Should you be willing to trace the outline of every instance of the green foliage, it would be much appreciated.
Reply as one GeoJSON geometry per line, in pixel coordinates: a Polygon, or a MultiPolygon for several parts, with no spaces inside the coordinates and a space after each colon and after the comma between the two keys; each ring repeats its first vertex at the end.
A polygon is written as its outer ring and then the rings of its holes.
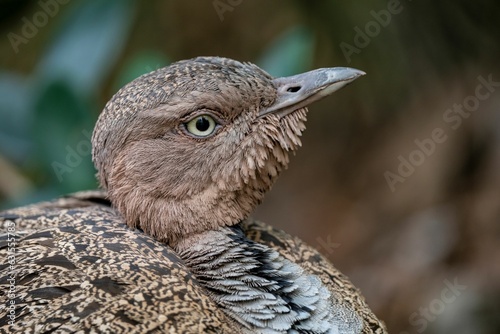
{"type": "Polygon", "coordinates": [[[129,0],[120,0],[106,1],[102,0],[81,2],[69,10],[63,18],[58,33],[49,49],[40,62],[38,68],[39,79],[46,82],[63,77],[77,91],[87,96],[98,93],[101,89],[103,81],[107,78],[110,72],[121,53],[127,39],[133,16],[133,2],[129,0]]]}
{"type": "MultiPolygon", "coordinates": [[[[0,148],[3,156],[20,169],[22,175],[29,178],[33,184],[34,193],[23,195],[30,199],[38,199],[79,190],[96,188],[95,171],[90,158],[91,152],[90,137],[97,112],[95,103],[105,81],[108,77],[123,49],[133,17],[134,5],[133,1],[105,1],[79,2],[61,15],[60,26],[46,52],[41,58],[32,77],[24,78],[19,75],[4,72],[0,74],[0,148]]],[[[13,202],[7,205],[15,205],[20,203],[13,202]]]]}
{"type": "MultiPolygon", "coordinates": [[[[64,11],[56,23],[57,28],[47,49],[41,56],[33,74],[28,78],[14,73],[0,72],[0,155],[15,167],[20,177],[26,178],[30,183],[34,192],[14,195],[1,206],[14,206],[30,201],[41,200],[79,190],[96,188],[95,170],[91,161],[91,133],[100,107],[96,105],[104,86],[109,84],[111,73],[122,54],[135,14],[135,2],[118,0],[87,2],[81,1],[64,11]]],[[[300,25],[286,31],[266,48],[257,63],[276,76],[288,75],[311,69],[314,44],[311,31],[300,25]]],[[[111,86],[113,92],[140,75],[167,65],[171,62],[164,54],[150,50],[142,50],[126,58],[111,86]]]]}
{"type": "Polygon", "coordinates": [[[167,66],[170,62],[166,56],[157,52],[151,51],[142,51],[137,54],[125,64],[114,86],[113,90],[115,91],[121,88],[126,84],[144,74],[165,66],[167,66]]]}
{"type": "Polygon", "coordinates": [[[29,156],[32,150],[32,143],[29,137],[29,131],[32,121],[31,117],[32,113],[31,107],[33,99],[31,83],[27,79],[15,74],[4,72],[0,72],[0,116],[2,121],[0,123],[0,150],[5,157],[15,163],[20,164],[29,156]]]}
{"type": "Polygon", "coordinates": [[[314,39],[310,30],[305,27],[297,26],[286,31],[269,45],[264,51],[257,63],[260,66],[274,76],[287,76],[311,70],[314,48],[314,39]]]}
{"type": "Polygon", "coordinates": [[[32,136],[32,142],[36,144],[36,151],[33,155],[32,167],[36,168],[37,172],[42,174],[44,178],[43,182],[54,184],[58,192],[64,193],[82,189],[95,187],[94,169],[90,160],[91,152],[90,135],[92,131],[94,120],[91,111],[92,109],[86,100],[79,97],[75,90],[65,82],[54,80],[42,89],[34,107],[34,121],[30,132],[32,136]]]}

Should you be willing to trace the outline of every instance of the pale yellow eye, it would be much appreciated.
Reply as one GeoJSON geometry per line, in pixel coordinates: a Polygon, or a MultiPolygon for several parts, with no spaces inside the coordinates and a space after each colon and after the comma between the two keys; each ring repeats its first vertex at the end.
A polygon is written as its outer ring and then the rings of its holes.
{"type": "Polygon", "coordinates": [[[191,120],[186,124],[186,128],[188,132],[198,137],[206,137],[212,134],[215,130],[217,124],[213,118],[209,115],[201,115],[196,117],[191,120]]]}

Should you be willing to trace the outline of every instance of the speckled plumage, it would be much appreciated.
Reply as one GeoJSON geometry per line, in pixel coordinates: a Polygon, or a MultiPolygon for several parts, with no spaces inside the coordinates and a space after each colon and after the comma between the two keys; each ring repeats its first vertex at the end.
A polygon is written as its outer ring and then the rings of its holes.
{"type": "MultiPolygon", "coordinates": [[[[239,333],[243,330],[217,306],[184,263],[172,249],[146,235],[138,229],[131,230],[124,225],[120,215],[107,205],[105,194],[100,192],[83,192],[57,200],[5,211],[0,215],[1,233],[6,233],[7,222],[15,223],[17,245],[14,273],[16,277],[15,325],[10,328],[6,302],[10,273],[6,262],[0,266],[0,330],[15,333],[239,333]]],[[[249,239],[269,247],[291,262],[299,264],[308,273],[316,275],[331,292],[337,302],[357,311],[363,323],[362,333],[385,333],[383,325],[371,312],[357,289],[319,253],[298,239],[258,221],[249,220],[242,222],[242,228],[249,239]]],[[[9,254],[5,234],[3,234],[0,245],[0,257],[6,259],[9,254]]]]}
{"type": "MultiPolygon", "coordinates": [[[[10,328],[11,333],[171,333],[185,333],[191,331],[195,333],[228,333],[237,332],[230,319],[207,297],[205,292],[179,258],[171,249],[138,231],[128,229],[117,212],[109,207],[98,204],[106,201],[101,194],[80,194],[81,199],[67,198],[48,203],[3,212],[0,219],[5,232],[8,221],[15,222],[17,241],[14,270],[16,291],[15,308],[15,325],[10,328]]],[[[1,308],[0,327],[7,333],[9,328],[6,305],[6,293],[9,289],[9,275],[8,264],[2,263],[0,278],[2,302],[1,308]]],[[[1,258],[7,258],[7,244],[2,237],[1,258]]]]}
{"type": "MultiPolygon", "coordinates": [[[[16,242],[15,265],[9,266],[12,256],[0,269],[0,296],[13,306],[1,308],[0,328],[9,329],[9,312],[15,312],[15,323],[11,329],[29,333],[240,333],[385,333],[384,325],[375,317],[351,283],[316,251],[295,238],[247,217],[288,163],[288,154],[299,147],[307,111],[305,105],[349,83],[363,72],[350,69],[323,69],[292,77],[274,79],[256,66],[222,58],[203,57],[177,63],[143,76],[121,89],[109,102],[97,122],[93,138],[93,157],[104,192],[84,192],[54,201],[2,212],[0,218],[5,233],[11,233],[14,226],[16,242]],[[193,135],[186,124],[199,115],[215,119],[216,126],[208,136],[193,135]],[[6,296],[15,278],[15,299],[6,296]]],[[[10,256],[12,241],[3,238],[0,252],[10,256]]]]}

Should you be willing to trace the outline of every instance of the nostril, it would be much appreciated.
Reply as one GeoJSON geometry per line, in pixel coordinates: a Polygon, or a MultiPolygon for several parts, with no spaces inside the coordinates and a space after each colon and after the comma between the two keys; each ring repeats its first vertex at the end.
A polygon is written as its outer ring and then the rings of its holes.
{"type": "Polygon", "coordinates": [[[287,92],[289,92],[293,93],[298,92],[301,88],[301,86],[294,86],[287,88],[287,92]]]}

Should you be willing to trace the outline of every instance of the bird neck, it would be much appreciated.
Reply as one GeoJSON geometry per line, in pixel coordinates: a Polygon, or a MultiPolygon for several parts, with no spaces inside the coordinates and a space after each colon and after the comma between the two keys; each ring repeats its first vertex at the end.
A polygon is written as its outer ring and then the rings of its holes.
{"type": "Polygon", "coordinates": [[[282,257],[279,253],[267,246],[248,239],[239,225],[209,231],[188,237],[177,243],[174,248],[193,273],[200,284],[206,288],[215,302],[232,318],[250,331],[263,330],[268,333],[291,331],[318,333],[349,333],[338,329],[342,327],[334,313],[339,313],[339,308],[332,305],[330,293],[317,276],[309,275],[299,266],[282,257]]]}

